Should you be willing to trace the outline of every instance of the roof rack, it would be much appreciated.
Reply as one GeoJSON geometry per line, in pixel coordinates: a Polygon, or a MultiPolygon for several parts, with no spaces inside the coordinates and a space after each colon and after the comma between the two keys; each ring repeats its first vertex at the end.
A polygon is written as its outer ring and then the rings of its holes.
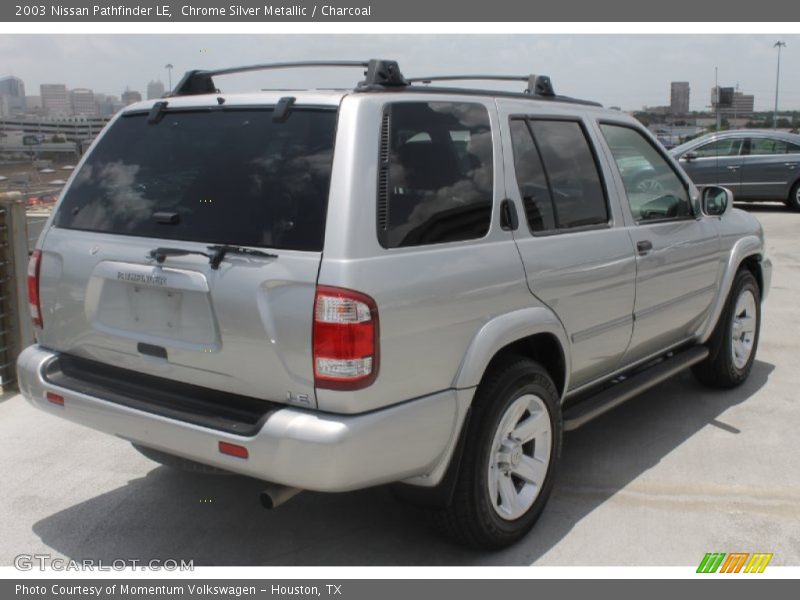
{"type": "Polygon", "coordinates": [[[549,77],[545,75],[538,75],[533,74],[524,76],[486,75],[448,75],[424,77],[418,77],[407,79],[411,83],[429,83],[437,81],[462,81],[477,80],[500,81],[523,81],[528,83],[527,88],[522,92],[529,95],[553,97],[556,95],[549,77]]]}
{"type": "Polygon", "coordinates": [[[364,79],[355,87],[355,91],[386,91],[402,89],[419,92],[455,92],[480,94],[495,93],[511,97],[525,97],[589,105],[600,106],[598,103],[556,95],[549,76],[535,74],[519,76],[505,75],[442,75],[425,77],[405,78],[401,72],[398,63],[392,60],[373,59],[365,61],[308,61],[259,64],[214,70],[194,70],[188,71],[168,96],[172,97],[192,95],[220,93],[214,82],[214,77],[256,71],[305,68],[364,68],[364,79]],[[514,81],[527,82],[527,86],[523,92],[505,92],[482,89],[440,89],[429,86],[413,86],[416,82],[425,84],[442,81],[470,81],[468,80],[501,81],[514,81]]]}
{"type": "Polygon", "coordinates": [[[403,76],[396,61],[373,59],[367,61],[309,61],[260,64],[213,70],[192,70],[187,72],[169,96],[181,96],[214,93],[218,93],[213,78],[219,76],[256,71],[301,68],[337,68],[341,67],[358,68],[365,68],[365,80],[359,83],[358,88],[377,86],[386,87],[394,87],[407,86],[408,82],[403,76]]]}

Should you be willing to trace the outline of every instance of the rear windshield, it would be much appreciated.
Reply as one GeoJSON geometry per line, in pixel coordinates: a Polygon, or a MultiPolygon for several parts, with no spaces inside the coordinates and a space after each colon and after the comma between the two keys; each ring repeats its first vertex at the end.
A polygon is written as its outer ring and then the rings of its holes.
{"type": "Polygon", "coordinates": [[[158,123],[149,124],[146,114],[127,115],[117,120],[84,163],[67,192],[55,220],[58,227],[133,236],[297,250],[318,251],[322,250],[337,114],[335,110],[293,110],[284,122],[273,121],[273,110],[226,109],[189,112],[167,112],[158,123]]]}

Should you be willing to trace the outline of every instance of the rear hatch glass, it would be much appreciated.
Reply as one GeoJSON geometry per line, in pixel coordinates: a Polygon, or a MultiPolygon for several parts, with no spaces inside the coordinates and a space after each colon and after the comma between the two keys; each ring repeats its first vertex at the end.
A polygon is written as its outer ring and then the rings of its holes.
{"type": "Polygon", "coordinates": [[[54,222],[57,227],[97,232],[165,239],[313,251],[322,250],[336,123],[336,110],[295,110],[285,122],[273,121],[273,110],[225,109],[166,113],[158,123],[148,123],[147,113],[125,115],[116,121],[84,163],[65,196],[54,222]]]}
{"type": "Polygon", "coordinates": [[[54,224],[44,239],[40,286],[44,327],[38,334],[40,343],[51,349],[136,372],[265,400],[313,405],[314,393],[310,348],[314,295],[321,257],[337,115],[337,110],[295,107],[286,118],[273,122],[273,110],[214,107],[206,110],[168,111],[158,123],[149,123],[147,113],[125,115],[116,120],[92,150],[63,197],[54,224]],[[208,245],[267,248],[256,255],[229,252],[217,266],[210,265],[208,245]],[[155,248],[172,250],[161,265],[151,258],[155,248]]]}

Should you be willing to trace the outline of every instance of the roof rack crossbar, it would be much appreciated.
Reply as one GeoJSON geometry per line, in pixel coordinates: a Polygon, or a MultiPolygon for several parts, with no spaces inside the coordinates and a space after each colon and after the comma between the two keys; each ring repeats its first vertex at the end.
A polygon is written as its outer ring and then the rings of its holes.
{"type": "Polygon", "coordinates": [[[427,83],[435,81],[448,81],[471,80],[487,80],[510,81],[527,81],[530,76],[498,75],[468,75],[448,75],[424,77],[417,77],[409,78],[408,81],[412,83],[427,83]]]}
{"type": "Polygon", "coordinates": [[[424,77],[416,77],[406,80],[410,83],[429,83],[437,81],[465,81],[476,80],[499,81],[523,81],[529,84],[523,93],[540,96],[556,96],[549,77],[545,75],[539,75],[531,74],[522,76],[508,75],[448,75],[424,77]]]}
{"type": "Polygon", "coordinates": [[[211,70],[194,70],[188,71],[169,95],[176,96],[215,93],[219,92],[214,84],[212,77],[257,71],[302,68],[365,68],[365,80],[359,83],[359,87],[375,85],[386,86],[404,86],[408,83],[402,76],[398,64],[394,61],[372,59],[368,61],[307,61],[258,64],[211,70]]]}

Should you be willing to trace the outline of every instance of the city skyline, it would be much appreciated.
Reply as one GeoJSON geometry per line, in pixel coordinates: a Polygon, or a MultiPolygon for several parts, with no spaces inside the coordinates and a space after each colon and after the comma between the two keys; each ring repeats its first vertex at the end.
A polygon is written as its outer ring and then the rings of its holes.
{"type": "MultiPolygon", "coordinates": [[[[741,93],[755,95],[755,111],[772,111],[774,101],[775,63],[774,35],[670,35],[625,35],[453,35],[441,36],[419,35],[257,35],[221,36],[181,35],[52,36],[8,35],[0,39],[0,76],[12,75],[22,78],[28,90],[36,90],[44,83],[65,83],[68,89],[92,89],[95,93],[119,96],[128,88],[146,95],[148,83],[160,80],[168,88],[166,64],[174,64],[173,85],[189,68],[208,68],[262,62],[335,58],[350,59],[377,56],[397,59],[406,74],[423,75],[442,73],[546,73],[552,77],[557,93],[591,99],[627,110],[639,110],[646,106],[670,105],[670,82],[687,82],[691,90],[689,111],[709,111],[709,94],[700,92],[714,86],[714,67],[718,66],[720,86],[738,87],[741,93]],[[611,76],[624,71],[626,78],[611,76]]],[[[272,87],[352,87],[361,73],[331,68],[324,71],[310,70],[232,77],[221,80],[223,91],[242,91],[272,87]]],[[[789,35],[784,49],[779,110],[800,110],[800,81],[790,76],[794,65],[800,64],[800,36],[789,35]]]]}

